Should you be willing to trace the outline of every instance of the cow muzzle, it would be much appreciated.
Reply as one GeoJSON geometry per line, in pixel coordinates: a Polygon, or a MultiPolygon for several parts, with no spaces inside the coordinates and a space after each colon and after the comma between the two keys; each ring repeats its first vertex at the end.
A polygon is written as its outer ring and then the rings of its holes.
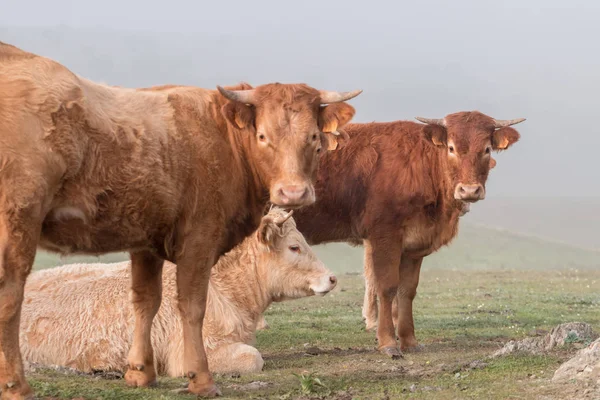
{"type": "Polygon", "coordinates": [[[460,183],[455,187],[454,198],[457,200],[468,202],[476,202],[485,198],[485,188],[480,184],[464,184],[460,183]]]}
{"type": "Polygon", "coordinates": [[[289,209],[298,208],[310,205],[315,202],[315,197],[314,188],[309,184],[294,184],[290,185],[282,184],[276,184],[271,192],[270,199],[271,203],[289,209]]]}
{"type": "Polygon", "coordinates": [[[323,296],[328,293],[336,287],[337,283],[337,279],[334,275],[330,274],[322,276],[315,282],[310,285],[310,289],[317,295],[323,296]]]}

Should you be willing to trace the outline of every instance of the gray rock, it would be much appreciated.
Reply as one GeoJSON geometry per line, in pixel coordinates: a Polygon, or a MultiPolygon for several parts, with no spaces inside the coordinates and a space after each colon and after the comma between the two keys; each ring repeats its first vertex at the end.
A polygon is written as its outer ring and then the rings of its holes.
{"type": "Polygon", "coordinates": [[[589,382],[595,385],[600,385],[600,339],[598,339],[590,344],[590,345],[578,351],[574,357],[561,365],[555,373],[552,379],[555,382],[564,382],[576,379],[574,380],[589,382]]]}

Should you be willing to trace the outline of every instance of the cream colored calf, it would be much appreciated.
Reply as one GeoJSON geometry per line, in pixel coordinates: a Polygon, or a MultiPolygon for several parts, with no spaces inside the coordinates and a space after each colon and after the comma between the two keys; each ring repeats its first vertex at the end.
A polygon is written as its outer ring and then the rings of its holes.
{"type": "MultiPolygon", "coordinates": [[[[317,258],[295,226],[295,222],[281,210],[275,209],[264,217],[258,230],[230,252],[222,257],[212,270],[203,333],[210,371],[222,373],[244,373],[261,371],[264,360],[258,350],[252,346],[257,325],[263,313],[272,302],[327,293],[335,287],[336,279],[317,258]]],[[[37,272],[29,276],[22,313],[21,346],[26,361],[49,365],[63,365],[87,372],[94,370],[124,370],[134,328],[134,313],[129,299],[131,274],[129,261],[112,264],[76,264],[37,272]]],[[[177,308],[176,265],[165,262],[163,276],[163,301],[153,324],[152,335],[155,362],[160,373],[176,376],[184,376],[183,343],[180,315],[177,308]]]]}

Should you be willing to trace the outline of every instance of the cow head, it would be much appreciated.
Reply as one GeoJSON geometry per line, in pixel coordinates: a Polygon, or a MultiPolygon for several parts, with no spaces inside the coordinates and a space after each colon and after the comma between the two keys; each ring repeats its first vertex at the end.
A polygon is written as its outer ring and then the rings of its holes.
{"type": "Polygon", "coordinates": [[[338,130],[351,120],[355,112],[353,107],[344,102],[360,94],[361,91],[339,93],[339,92],[320,91],[303,84],[285,84],[275,83],[244,90],[229,90],[219,87],[219,91],[228,101],[222,108],[222,112],[230,124],[244,136],[250,163],[262,185],[269,189],[271,203],[288,208],[296,208],[312,204],[315,200],[314,184],[319,156],[322,152],[337,148],[338,130]]]}
{"type": "Polygon", "coordinates": [[[315,295],[324,295],[336,287],[337,278],[332,274],[316,256],[301,233],[297,230],[295,222],[291,217],[292,211],[288,213],[276,207],[264,217],[256,234],[259,241],[264,246],[263,259],[259,264],[262,268],[261,275],[273,302],[315,295]]]}
{"type": "Polygon", "coordinates": [[[451,114],[442,119],[428,119],[419,117],[415,119],[427,124],[423,128],[423,133],[426,139],[434,145],[444,149],[447,154],[448,162],[448,172],[454,187],[454,198],[466,202],[476,202],[485,198],[485,186],[489,171],[496,165],[496,161],[491,157],[491,152],[505,150],[519,140],[520,134],[510,126],[521,122],[526,119],[502,120],[496,120],[477,111],[451,114]]]}

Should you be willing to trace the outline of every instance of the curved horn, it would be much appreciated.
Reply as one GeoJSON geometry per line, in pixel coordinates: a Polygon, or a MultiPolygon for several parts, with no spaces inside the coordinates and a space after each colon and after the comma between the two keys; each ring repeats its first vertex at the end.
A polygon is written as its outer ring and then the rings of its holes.
{"type": "Polygon", "coordinates": [[[430,124],[439,125],[445,127],[446,127],[446,124],[445,119],[432,119],[420,117],[415,117],[415,119],[426,124],[430,124]]]}
{"type": "Polygon", "coordinates": [[[246,90],[229,90],[225,89],[220,86],[217,86],[218,91],[226,98],[233,101],[237,101],[246,104],[254,104],[254,99],[255,91],[254,89],[246,90]]]}
{"type": "Polygon", "coordinates": [[[341,102],[349,100],[357,96],[362,93],[362,90],[357,90],[349,92],[345,92],[327,91],[321,90],[320,93],[321,104],[325,104],[341,102]]]}
{"type": "Polygon", "coordinates": [[[276,225],[281,226],[292,216],[293,212],[293,210],[292,210],[282,216],[274,219],[274,221],[273,221],[276,225]]]}
{"type": "Polygon", "coordinates": [[[505,120],[498,120],[494,119],[495,128],[499,128],[506,127],[516,124],[517,124],[526,120],[525,118],[517,118],[519,119],[505,120]]]}

